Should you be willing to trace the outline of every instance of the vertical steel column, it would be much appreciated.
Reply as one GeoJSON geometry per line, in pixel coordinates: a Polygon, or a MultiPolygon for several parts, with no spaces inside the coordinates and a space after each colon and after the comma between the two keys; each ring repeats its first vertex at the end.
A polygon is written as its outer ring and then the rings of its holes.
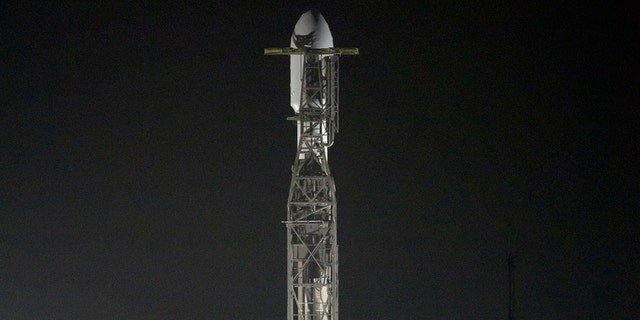
{"type": "Polygon", "coordinates": [[[299,138],[296,156],[292,169],[292,175],[289,193],[287,219],[284,223],[287,231],[287,250],[288,320],[338,320],[338,265],[337,220],[335,185],[328,164],[328,149],[332,144],[337,127],[338,109],[338,55],[305,54],[303,59],[302,86],[300,109],[296,118],[299,138]]]}

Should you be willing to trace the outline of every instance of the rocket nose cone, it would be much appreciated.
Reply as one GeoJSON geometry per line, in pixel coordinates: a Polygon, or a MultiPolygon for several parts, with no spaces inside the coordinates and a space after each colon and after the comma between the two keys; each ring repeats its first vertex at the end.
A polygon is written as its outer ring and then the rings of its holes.
{"type": "Polygon", "coordinates": [[[300,33],[306,33],[313,32],[318,26],[318,24],[321,24],[324,19],[320,12],[316,10],[309,10],[301,15],[297,22],[295,26],[295,32],[300,33]]]}
{"type": "Polygon", "coordinates": [[[291,46],[298,48],[329,48],[333,47],[333,39],[328,25],[321,13],[315,10],[310,10],[301,15],[295,26],[291,41],[291,46]]]}

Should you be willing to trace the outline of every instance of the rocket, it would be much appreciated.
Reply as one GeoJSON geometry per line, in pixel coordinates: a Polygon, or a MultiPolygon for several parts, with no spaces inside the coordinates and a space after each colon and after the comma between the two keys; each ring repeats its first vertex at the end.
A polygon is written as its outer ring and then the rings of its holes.
{"type": "Polygon", "coordinates": [[[287,320],[338,320],[338,260],[336,188],[328,164],[328,148],[333,144],[335,135],[338,130],[339,88],[339,56],[344,55],[358,55],[358,48],[334,48],[332,34],[326,21],[320,13],[314,10],[305,12],[298,20],[291,37],[290,48],[264,48],[265,55],[290,55],[290,104],[296,115],[286,119],[296,121],[297,131],[297,150],[293,167],[287,207],[287,220],[283,222],[287,229],[287,320]]]}

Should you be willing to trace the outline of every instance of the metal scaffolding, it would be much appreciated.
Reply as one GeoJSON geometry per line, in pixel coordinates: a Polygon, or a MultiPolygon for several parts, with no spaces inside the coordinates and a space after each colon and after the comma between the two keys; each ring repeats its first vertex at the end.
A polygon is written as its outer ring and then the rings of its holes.
{"type": "Polygon", "coordinates": [[[286,48],[265,48],[265,55],[302,55],[301,78],[302,87],[300,107],[296,116],[287,119],[296,121],[298,138],[297,152],[292,169],[292,174],[287,207],[287,220],[283,221],[287,231],[287,320],[338,320],[338,260],[336,192],[334,181],[330,171],[328,160],[328,148],[333,144],[335,135],[338,130],[339,88],[339,55],[344,54],[357,54],[357,48],[333,48],[318,50],[306,50],[286,48]]]}
{"type": "Polygon", "coordinates": [[[338,56],[305,55],[302,76],[302,91],[299,115],[294,117],[298,124],[298,148],[292,171],[292,176],[288,201],[287,227],[288,261],[287,273],[289,297],[288,310],[292,320],[322,320],[337,319],[338,289],[338,257],[335,185],[330,172],[327,156],[328,147],[333,143],[333,137],[337,129],[337,117],[338,105],[337,88],[338,56]]]}

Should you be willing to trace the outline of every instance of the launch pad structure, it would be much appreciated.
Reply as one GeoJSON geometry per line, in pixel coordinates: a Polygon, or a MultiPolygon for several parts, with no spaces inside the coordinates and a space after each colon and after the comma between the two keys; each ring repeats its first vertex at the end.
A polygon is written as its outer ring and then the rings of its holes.
{"type": "MultiPolygon", "coordinates": [[[[297,128],[297,151],[293,166],[287,205],[287,217],[284,222],[287,234],[287,320],[338,320],[338,258],[336,189],[328,161],[328,149],[334,142],[335,135],[338,131],[339,119],[339,56],[344,55],[358,55],[358,48],[314,48],[311,42],[295,47],[293,39],[291,48],[265,48],[264,55],[291,55],[292,85],[292,106],[296,112],[296,116],[287,118],[296,122],[297,128]],[[294,79],[294,73],[299,74],[299,79],[294,79]]],[[[294,30],[294,36],[313,36],[313,31],[307,35],[297,35],[294,30]]],[[[299,23],[309,12],[300,18],[299,23]]],[[[321,21],[326,23],[320,15],[321,21]]]]}

